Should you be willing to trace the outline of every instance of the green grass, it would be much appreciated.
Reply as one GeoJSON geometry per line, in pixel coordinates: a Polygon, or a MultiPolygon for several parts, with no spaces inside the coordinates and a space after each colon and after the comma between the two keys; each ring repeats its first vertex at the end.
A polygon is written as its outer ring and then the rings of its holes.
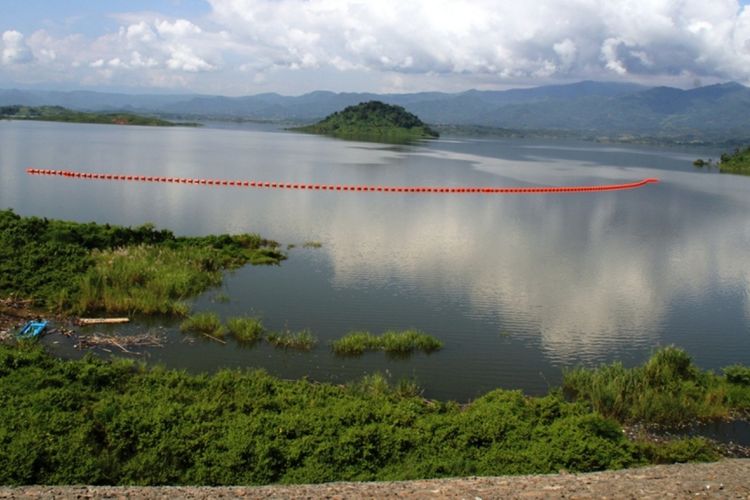
{"type": "Polygon", "coordinates": [[[183,314],[187,312],[186,300],[221,282],[223,270],[236,268],[248,264],[279,264],[285,257],[275,242],[263,239],[256,234],[224,235],[196,237],[176,237],[168,230],[157,230],[149,224],[134,228],[90,223],[86,224],[20,216],[10,210],[0,211],[0,296],[12,295],[28,299],[57,312],[70,313],[98,312],[183,314]]]}
{"type": "Polygon", "coordinates": [[[310,249],[317,249],[322,247],[322,243],[317,241],[306,241],[302,246],[303,248],[310,249]]]}
{"type": "Polygon", "coordinates": [[[391,354],[400,355],[407,355],[412,353],[416,350],[420,350],[426,353],[430,353],[443,348],[443,343],[436,338],[416,330],[411,329],[402,331],[388,331],[379,336],[374,335],[366,331],[358,331],[352,332],[332,343],[332,348],[335,354],[342,355],[360,355],[367,351],[384,351],[391,354]]]}
{"type": "Polygon", "coordinates": [[[305,380],[283,381],[260,371],[222,371],[209,375],[195,375],[123,361],[105,361],[89,356],[81,360],[61,360],[47,355],[40,346],[0,347],[0,485],[38,484],[227,485],[420,479],[424,478],[593,471],[639,465],[647,463],[714,459],[717,455],[704,440],[689,439],[656,445],[629,442],[617,422],[591,410],[587,403],[566,401],[559,390],[542,397],[526,397],[519,391],[494,390],[465,405],[423,399],[410,383],[392,386],[384,376],[374,375],[348,385],[321,384],[305,380]]]}
{"type": "Polygon", "coordinates": [[[332,343],[333,352],[339,355],[360,355],[367,351],[379,350],[381,347],[379,339],[368,331],[354,331],[337,340],[332,343]]]}
{"type": "Polygon", "coordinates": [[[214,251],[204,248],[149,246],[131,246],[114,250],[94,251],[92,255],[94,264],[80,279],[80,291],[73,309],[79,313],[92,310],[101,310],[118,313],[144,313],[181,314],[185,309],[183,305],[185,300],[221,283],[222,273],[214,251]]]}
{"type": "Polygon", "coordinates": [[[299,331],[284,330],[279,332],[271,332],[266,335],[266,340],[275,347],[286,349],[305,350],[311,350],[317,343],[317,338],[307,329],[299,331]]]}
{"type": "Polygon", "coordinates": [[[261,320],[256,317],[236,317],[228,319],[227,324],[228,329],[233,336],[239,341],[248,343],[257,341],[261,339],[265,331],[261,320]]]}
{"type": "Polygon", "coordinates": [[[212,336],[221,338],[225,335],[226,329],[222,324],[220,319],[216,313],[208,312],[202,312],[191,315],[182,322],[179,329],[184,332],[195,332],[204,333],[212,336]]]}
{"type": "Polygon", "coordinates": [[[619,362],[593,369],[580,368],[566,371],[564,375],[563,388],[571,395],[580,400],[589,402],[596,411],[623,422],[643,422],[670,425],[686,424],[699,420],[709,420],[730,416],[733,412],[750,410],[750,387],[745,383],[746,367],[729,367],[725,377],[698,369],[684,350],[673,347],[659,349],[644,365],[633,368],[626,368],[619,362]]]}

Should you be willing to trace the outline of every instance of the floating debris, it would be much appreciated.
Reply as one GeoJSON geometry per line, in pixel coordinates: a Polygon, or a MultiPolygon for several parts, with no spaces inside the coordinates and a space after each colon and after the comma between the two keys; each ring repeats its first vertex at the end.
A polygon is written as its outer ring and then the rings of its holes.
{"type": "Polygon", "coordinates": [[[79,336],[77,346],[79,349],[88,348],[101,348],[108,351],[105,347],[115,347],[128,354],[141,354],[127,349],[130,347],[164,347],[164,336],[153,333],[147,333],[143,334],[122,336],[107,335],[96,333],[79,336]]]}

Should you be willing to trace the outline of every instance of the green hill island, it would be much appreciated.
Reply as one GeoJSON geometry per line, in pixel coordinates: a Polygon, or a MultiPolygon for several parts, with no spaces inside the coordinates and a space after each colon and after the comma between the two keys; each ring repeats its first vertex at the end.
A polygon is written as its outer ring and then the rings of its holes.
{"type": "Polygon", "coordinates": [[[347,107],[341,111],[335,112],[316,124],[290,129],[296,131],[332,136],[344,139],[394,143],[407,143],[427,139],[438,138],[439,134],[424,123],[415,115],[408,112],[401,106],[389,105],[379,101],[370,101],[347,107]]]}

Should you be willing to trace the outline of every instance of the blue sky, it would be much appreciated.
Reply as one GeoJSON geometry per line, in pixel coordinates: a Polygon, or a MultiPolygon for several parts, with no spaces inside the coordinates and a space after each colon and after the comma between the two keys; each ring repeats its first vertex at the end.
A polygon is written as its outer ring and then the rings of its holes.
{"type": "Polygon", "coordinates": [[[504,88],[569,82],[587,79],[690,86],[732,80],[750,84],[750,0],[537,0],[531,3],[506,0],[381,0],[369,2],[355,0],[31,0],[19,1],[0,0],[0,88],[25,87],[56,89],[88,88],[134,92],[194,92],[235,95],[274,91],[293,95],[315,90],[396,92],[504,88]]]}

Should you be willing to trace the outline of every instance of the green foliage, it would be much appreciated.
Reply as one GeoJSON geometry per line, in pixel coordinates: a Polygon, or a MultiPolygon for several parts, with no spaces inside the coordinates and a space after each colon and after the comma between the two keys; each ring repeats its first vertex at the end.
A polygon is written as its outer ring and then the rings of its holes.
{"type": "Polygon", "coordinates": [[[750,386],[750,367],[739,365],[733,365],[722,369],[728,382],[744,386],[750,386]]]}
{"type": "Polygon", "coordinates": [[[198,332],[207,334],[218,337],[223,337],[226,331],[217,314],[210,312],[202,312],[191,315],[182,322],[179,329],[184,332],[198,332]]]}
{"type": "Polygon", "coordinates": [[[435,138],[440,135],[425,124],[416,116],[406,111],[403,107],[385,104],[378,101],[371,101],[348,107],[332,114],[316,124],[292,129],[298,131],[335,136],[341,138],[357,140],[368,140],[380,142],[405,143],[423,139],[435,138]]]}
{"type": "Polygon", "coordinates": [[[60,106],[43,106],[35,107],[18,105],[0,106],[0,119],[28,120],[82,123],[129,125],[154,126],[198,126],[198,123],[176,123],[150,116],[143,116],[130,113],[99,113],[74,111],[60,106]]]}
{"type": "Polygon", "coordinates": [[[436,338],[416,330],[411,329],[402,331],[387,331],[378,337],[366,331],[355,331],[348,334],[332,343],[332,350],[339,355],[360,355],[367,351],[375,351],[379,350],[398,355],[407,355],[418,349],[427,353],[433,352],[442,348],[443,343],[436,338]]]}
{"type": "Polygon", "coordinates": [[[271,332],[267,334],[266,339],[268,342],[277,347],[285,349],[310,350],[317,344],[317,339],[308,328],[297,332],[286,330],[278,332],[271,332]]]}
{"type": "Polygon", "coordinates": [[[86,224],[19,216],[10,210],[0,211],[0,296],[13,295],[34,299],[38,304],[61,311],[79,312],[101,310],[112,312],[186,313],[184,300],[221,282],[221,270],[239,267],[247,263],[260,264],[277,264],[285,258],[275,242],[263,239],[255,234],[206,236],[202,237],[176,237],[168,230],[157,230],[149,224],[134,228],[90,223],[86,224]]]}
{"type": "Polygon", "coordinates": [[[339,355],[361,355],[366,351],[377,350],[381,349],[380,340],[368,331],[354,331],[337,340],[332,343],[333,352],[339,355]]]}
{"type": "Polygon", "coordinates": [[[691,359],[684,351],[674,347],[666,347],[659,350],[642,366],[628,369],[618,362],[593,369],[578,368],[564,373],[563,388],[577,399],[590,402],[595,410],[624,422],[638,421],[670,425],[689,423],[701,419],[711,419],[728,416],[733,409],[740,409],[743,391],[735,389],[735,403],[729,397],[730,387],[726,379],[707,372],[702,372],[695,367],[691,359]]]}
{"type": "Polygon", "coordinates": [[[184,484],[227,485],[365,480],[395,480],[434,477],[599,470],[642,463],[644,454],[627,441],[617,423],[591,412],[586,405],[566,402],[559,392],[540,398],[529,398],[516,391],[496,390],[465,406],[423,400],[409,384],[393,387],[380,375],[347,387],[303,381],[283,381],[261,372],[222,371],[212,375],[194,375],[163,369],[147,369],[131,362],[107,362],[91,357],[74,362],[46,356],[39,347],[0,347],[0,484],[184,484]]]}
{"type": "Polygon", "coordinates": [[[637,448],[639,453],[645,462],[656,464],[664,464],[693,462],[697,461],[704,462],[719,460],[720,455],[713,444],[704,438],[696,437],[692,438],[684,438],[661,442],[656,443],[652,442],[640,442],[636,443],[637,448]]]}
{"type": "Polygon", "coordinates": [[[750,175],[750,146],[743,149],[738,148],[731,154],[722,154],[719,166],[719,172],[746,175],[750,175]]]}
{"type": "Polygon", "coordinates": [[[254,342],[260,339],[265,331],[261,320],[256,317],[237,317],[228,319],[227,324],[228,329],[237,340],[243,342],[254,342]]]}

